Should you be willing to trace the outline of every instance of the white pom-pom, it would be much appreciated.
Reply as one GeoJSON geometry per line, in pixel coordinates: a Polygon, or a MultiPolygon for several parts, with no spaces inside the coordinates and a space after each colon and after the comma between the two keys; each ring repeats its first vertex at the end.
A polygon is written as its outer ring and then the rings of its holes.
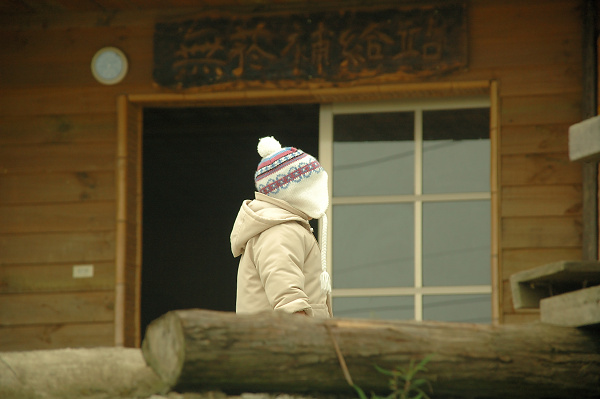
{"type": "Polygon", "coordinates": [[[271,137],[264,137],[260,139],[257,148],[259,155],[263,158],[267,157],[281,150],[282,149],[281,145],[274,137],[270,136],[271,137]]]}

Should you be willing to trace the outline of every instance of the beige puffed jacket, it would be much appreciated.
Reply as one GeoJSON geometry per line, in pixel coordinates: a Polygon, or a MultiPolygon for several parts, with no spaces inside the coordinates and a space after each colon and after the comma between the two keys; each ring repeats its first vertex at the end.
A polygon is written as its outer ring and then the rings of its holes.
{"type": "Polygon", "coordinates": [[[236,312],[242,314],[257,313],[267,311],[291,313],[305,311],[307,315],[326,319],[331,316],[328,295],[321,292],[320,284],[321,264],[319,247],[308,221],[309,217],[284,201],[269,197],[260,193],[255,193],[255,200],[247,200],[243,202],[231,233],[231,248],[234,257],[241,256],[238,270],[236,312]]]}

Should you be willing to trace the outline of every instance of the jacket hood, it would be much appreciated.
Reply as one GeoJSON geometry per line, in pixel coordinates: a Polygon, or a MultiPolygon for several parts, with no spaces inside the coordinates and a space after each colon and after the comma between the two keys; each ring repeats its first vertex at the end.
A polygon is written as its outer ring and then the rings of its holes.
{"type": "Polygon", "coordinates": [[[230,237],[232,253],[234,257],[238,257],[243,253],[247,243],[250,239],[258,235],[264,231],[274,226],[279,224],[293,221],[297,221],[310,231],[309,216],[282,200],[270,197],[260,193],[255,193],[255,200],[245,200],[242,204],[235,221],[230,237]]]}

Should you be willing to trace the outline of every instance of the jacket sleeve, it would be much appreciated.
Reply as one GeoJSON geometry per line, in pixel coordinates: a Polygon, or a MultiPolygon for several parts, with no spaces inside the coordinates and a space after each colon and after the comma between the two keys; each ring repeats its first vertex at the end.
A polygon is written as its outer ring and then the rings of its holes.
{"type": "Polygon", "coordinates": [[[306,250],[304,236],[306,230],[295,221],[274,226],[263,232],[257,239],[254,254],[254,262],[269,302],[274,311],[292,313],[304,310],[312,316],[312,309],[308,302],[308,297],[304,291],[305,277],[303,271],[306,250]]]}

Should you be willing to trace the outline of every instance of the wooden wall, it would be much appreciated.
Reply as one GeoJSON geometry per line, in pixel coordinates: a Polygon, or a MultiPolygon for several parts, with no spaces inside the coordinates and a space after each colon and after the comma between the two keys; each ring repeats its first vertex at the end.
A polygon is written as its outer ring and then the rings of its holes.
{"type": "MultiPolygon", "coordinates": [[[[115,210],[116,106],[119,93],[138,94],[162,92],[151,82],[153,25],[158,13],[149,11],[136,13],[16,16],[0,16],[0,350],[13,350],[114,344],[115,288],[115,210]],[[130,73],[121,84],[111,87],[100,86],[91,76],[89,63],[96,50],[109,44],[122,48],[130,60],[130,73]],[[94,278],[72,279],[72,266],[93,263],[95,270],[94,278]]],[[[581,120],[582,73],[581,54],[581,2],[576,0],[542,0],[531,2],[516,0],[471,0],[469,11],[469,69],[445,77],[443,81],[497,80],[500,94],[500,202],[501,206],[500,273],[503,283],[501,321],[512,324],[538,319],[537,312],[514,311],[507,282],[511,273],[560,259],[581,259],[581,165],[568,161],[567,134],[568,126],[581,120]]]]}

